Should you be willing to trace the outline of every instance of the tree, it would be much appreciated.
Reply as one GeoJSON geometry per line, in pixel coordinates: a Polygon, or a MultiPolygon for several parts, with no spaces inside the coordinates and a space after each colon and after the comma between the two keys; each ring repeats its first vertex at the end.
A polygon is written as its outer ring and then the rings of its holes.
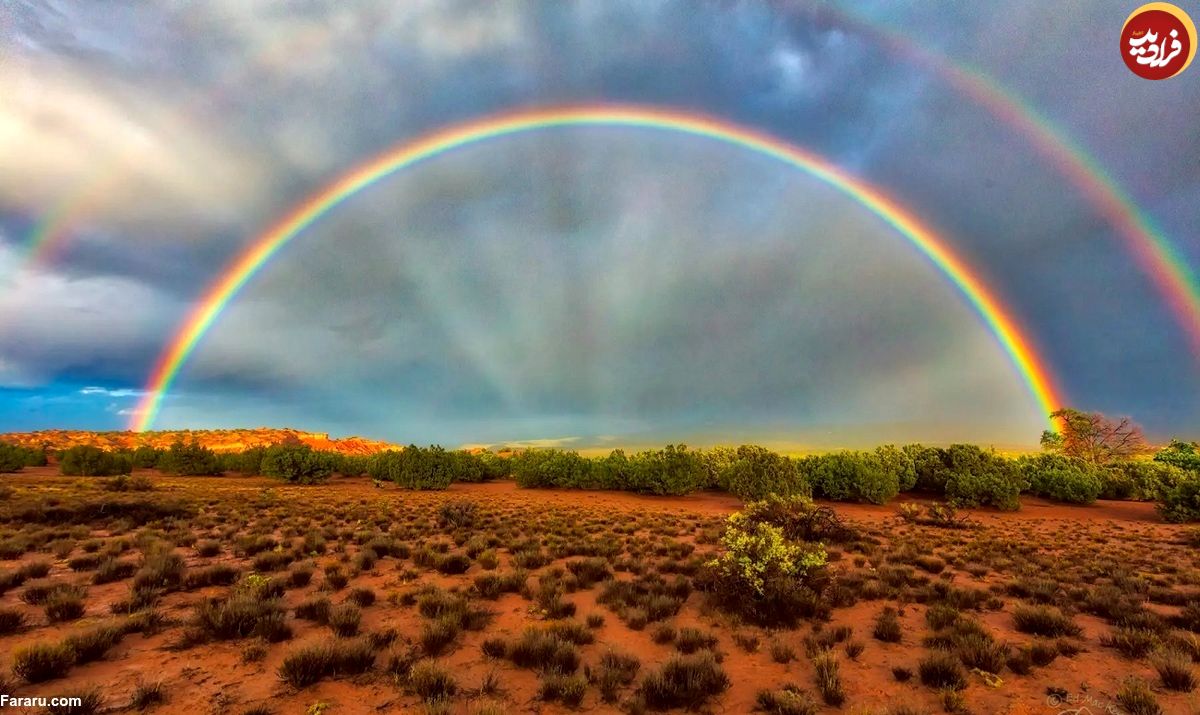
{"type": "Polygon", "coordinates": [[[45,466],[47,462],[45,453],[40,449],[19,446],[0,442],[0,473],[7,472],[16,472],[27,466],[45,466]]]}
{"type": "Polygon", "coordinates": [[[176,441],[158,460],[157,467],[165,473],[186,476],[218,476],[222,474],[222,468],[216,455],[213,451],[194,441],[187,443],[176,441]]]}
{"type": "Polygon", "coordinates": [[[917,480],[916,466],[914,458],[910,451],[889,444],[876,447],[874,454],[886,471],[896,474],[899,484],[900,491],[910,491],[916,486],[917,480]]]}
{"type": "Polygon", "coordinates": [[[896,473],[888,471],[876,456],[870,453],[844,451],[830,454],[809,456],[800,460],[800,467],[810,483],[815,494],[831,500],[867,502],[884,505],[899,493],[899,478],[896,473]]]}
{"type": "Polygon", "coordinates": [[[697,453],[687,449],[686,445],[667,445],[664,449],[640,452],[632,457],[632,488],[638,492],[659,495],[684,495],[694,490],[703,484],[705,476],[701,460],[697,453]]]}
{"type": "Polygon", "coordinates": [[[1017,463],[1024,475],[1029,490],[1036,495],[1068,503],[1091,504],[1097,499],[1104,489],[1104,475],[1105,471],[1079,459],[1069,457],[1064,454],[1023,455],[1017,463]]]}
{"type": "Polygon", "coordinates": [[[143,445],[136,448],[132,453],[131,457],[133,466],[139,468],[153,468],[157,466],[163,452],[160,450],[148,445],[143,445]]]}
{"type": "Polygon", "coordinates": [[[423,490],[441,490],[446,488],[454,481],[455,471],[455,458],[441,447],[436,444],[424,449],[411,444],[402,450],[390,450],[376,454],[370,461],[367,471],[372,478],[379,480],[391,480],[404,488],[423,490]]]}
{"type": "Polygon", "coordinates": [[[579,488],[592,485],[590,477],[592,462],[576,452],[557,449],[528,449],[510,458],[511,470],[518,486],[524,488],[539,488],[558,487],[579,488]]]}
{"type": "Polygon", "coordinates": [[[1063,408],[1051,413],[1050,417],[1057,421],[1058,431],[1044,431],[1040,442],[1045,449],[1095,465],[1105,464],[1115,460],[1131,458],[1145,452],[1147,448],[1141,428],[1128,418],[1111,419],[1098,412],[1089,413],[1070,408],[1063,408]]]}
{"type": "Polygon", "coordinates": [[[739,498],[748,501],[765,499],[768,495],[790,496],[796,494],[809,495],[810,489],[796,462],[787,457],[755,445],[743,445],[736,450],[736,460],[728,467],[725,488],[739,498]]]}
{"type": "Polygon", "coordinates": [[[633,479],[633,470],[630,461],[623,450],[615,449],[607,456],[595,462],[592,469],[595,484],[598,488],[605,489],[622,490],[629,489],[633,479]]]}
{"type": "Polygon", "coordinates": [[[992,505],[1002,510],[1010,511],[1019,509],[1019,496],[1026,483],[1021,474],[1010,461],[992,452],[971,444],[953,444],[941,453],[943,463],[946,469],[943,495],[960,506],[971,506],[992,505]]]}
{"type": "Polygon", "coordinates": [[[129,473],[132,466],[131,460],[128,455],[109,452],[90,445],[77,445],[64,451],[60,458],[60,474],[68,476],[109,476],[129,473]]]}
{"type": "Polygon", "coordinates": [[[315,451],[306,445],[294,445],[280,444],[267,449],[261,458],[260,467],[263,474],[291,483],[302,484],[317,484],[327,481],[333,470],[332,465],[334,454],[315,451]]]}
{"type": "Polygon", "coordinates": [[[1196,442],[1184,442],[1173,438],[1170,444],[1156,453],[1153,459],[1157,462],[1163,463],[1187,470],[1200,471],[1200,445],[1196,442]]]}
{"type": "Polygon", "coordinates": [[[720,489],[728,491],[728,482],[733,464],[738,460],[738,451],[734,447],[716,446],[702,453],[701,457],[704,470],[704,487],[720,489]]]}

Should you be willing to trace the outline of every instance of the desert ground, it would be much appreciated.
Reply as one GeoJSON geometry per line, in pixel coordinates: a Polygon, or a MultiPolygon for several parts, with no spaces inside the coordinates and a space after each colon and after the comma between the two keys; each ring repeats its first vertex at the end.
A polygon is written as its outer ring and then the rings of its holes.
{"type": "Polygon", "coordinates": [[[510,481],[455,485],[443,492],[409,492],[361,478],[337,478],[321,486],[288,486],[263,477],[171,477],[143,469],[152,491],[120,491],[106,479],[61,477],[51,465],[3,477],[0,530],[0,691],[20,697],[92,693],[109,712],[313,713],[437,712],[466,713],[638,712],[676,705],[701,712],[989,713],[1136,712],[1200,713],[1200,695],[1190,690],[1200,652],[1200,546],[1195,529],[1164,524],[1149,503],[1111,502],[1069,507],[1026,497],[1019,513],[972,509],[961,529],[917,524],[900,518],[899,500],[886,505],[828,504],[850,530],[830,551],[829,615],[777,630],[741,623],[710,604],[691,582],[718,545],[723,520],[742,505],[726,493],[657,498],[616,492],[519,489],[510,481]],[[675,657],[724,673],[725,681],[669,704],[645,697],[647,680],[675,657]]]}

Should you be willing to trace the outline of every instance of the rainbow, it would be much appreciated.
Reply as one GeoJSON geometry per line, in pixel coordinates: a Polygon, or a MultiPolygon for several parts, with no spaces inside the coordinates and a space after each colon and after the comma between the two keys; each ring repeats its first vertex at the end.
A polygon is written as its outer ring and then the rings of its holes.
{"type": "Polygon", "coordinates": [[[157,360],[147,382],[145,395],[133,413],[129,429],[142,432],[152,425],[181,368],[228,304],[255,274],[292,239],[354,194],[401,170],[450,151],[492,139],[556,127],[587,126],[646,128],[709,138],[779,160],[830,185],[868,209],[907,239],[958,288],[1000,343],[1045,416],[1063,404],[1050,373],[1015,320],[971,269],[949,249],[944,240],[907,210],[870,185],[847,174],[819,156],[764,133],[705,116],[664,109],[633,106],[590,105],[539,109],[499,114],[442,129],[394,147],[356,167],[305,200],[249,245],[206,291],[157,360]]]}
{"type": "MultiPolygon", "coordinates": [[[[19,253],[17,266],[9,275],[0,275],[0,289],[21,270],[39,267],[51,261],[84,218],[102,203],[106,192],[137,169],[137,165],[119,155],[109,154],[105,161],[99,162],[69,191],[51,205],[33,224],[19,253]]],[[[309,52],[327,38],[328,31],[318,26],[298,31],[280,41],[268,43],[246,61],[213,81],[207,89],[175,111],[180,116],[188,117],[221,104],[231,89],[277,67],[286,67],[293,57],[309,52]]]]}
{"type": "MultiPolygon", "coordinates": [[[[1200,358],[1200,281],[1176,247],[1081,145],[1075,142],[1036,109],[977,68],[924,48],[897,30],[848,10],[826,7],[821,10],[836,23],[873,41],[886,51],[934,73],[948,85],[1011,127],[1073,184],[1094,209],[1115,229],[1142,270],[1151,278],[1184,331],[1194,354],[1200,358]]],[[[51,259],[106,184],[123,169],[116,160],[107,169],[95,172],[91,179],[59,201],[34,225],[25,244],[24,255],[14,274],[24,267],[35,267],[51,259]]],[[[286,47],[283,53],[263,53],[268,59],[290,53],[286,47]]]]}
{"type": "Polygon", "coordinates": [[[954,61],[922,47],[897,31],[884,28],[855,14],[831,10],[838,21],[850,29],[865,35],[889,51],[933,72],[950,86],[1014,129],[1042,156],[1066,176],[1090,205],[1113,226],[1142,270],[1151,278],[1184,331],[1194,354],[1200,358],[1200,281],[1183,256],[1169,239],[1121,188],[1089,152],[1021,97],[1007,90],[983,71],[966,63],[954,61]]]}

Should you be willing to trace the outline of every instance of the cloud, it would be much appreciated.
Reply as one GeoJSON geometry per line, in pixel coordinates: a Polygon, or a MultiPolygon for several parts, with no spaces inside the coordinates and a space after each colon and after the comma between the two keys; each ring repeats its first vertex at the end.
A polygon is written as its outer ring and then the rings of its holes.
{"type": "Polygon", "coordinates": [[[491,448],[500,445],[521,449],[569,449],[572,445],[580,442],[581,438],[577,436],[569,437],[534,439],[500,440],[496,443],[482,444],[467,443],[460,446],[461,449],[491,448]]]}
{"type": "Polygon", "coordinates": [[[125,388],[111,389],[95,386],[88,386],[79,390],[79,394],[84,395],[98,395],[113,398],[118,398],[141,397],[150,394],[149,391],[125,388]]]}
{"type": "Polygon", "coordinates": [[[126,223],[149,221],[161,227],[164,222],[229,220],[253,197],[265,176],[246,147],[233,147],[208,128],[197,127],[189,117],[177,115],[172,107],[129,83],[86,79],[78,67],[36,59],[11,57],[0,66],[0,84],[6,87],[4,108],[0,115],[0,146],[8,147],[0,164],[0,201],[5,204],[50,207],[60,200],[66,185],[83,192],[88,215],[126,223]]]}
{"type": "MultiPolygon", "coordinates": [[[[784,137],[871,181],[943,234],[1030,333],[1078,405],[1131,413],[1158,428],[1200,426],[1200,385],[1193,360],[1149,278],[1130,267],[1127,250],[1070,181],[1006,123],[823,6],[621,0],[570,3],[322,1],[289,6],[220,0],[186,5],[15,3],[0,78],[11,89],[1,110],[0,168],[0,277],[17,267],[16,244],[44,212],[98,176],[112,175],[76,220],[57,264],[24,271],[0,291],[0,385],[60,389],[134,390],[199,294],[253,238],[331,178],[390,146],[450,122],[531,104],[622,101],[678,106],[726,118],[784,137]]],[[[1041,427],[1025,387],[959,295],[885,224],[820,183],[738,150],[647,130],[554,129],[464,148],[378,183],[308,228],[245,287],[189,360],[162,420],[177,425],[280,422],[418,441],[681,434],[739,428],[848,432],[868,424],[1017,436],[1041,427]]],[[[1112,63],[1108,11],[1097,4],[1048,25],[1046,5],[1021,1],[998,8],[938,10],[886,2],[858,8],[866,18],[994,74],[1099,157],[1121,184],[1200,259],[1187,231],[1200,222],[1197,152],[1186,125],[1200,85],[1182,84],[1166,96],[1112,63]],[[1070,71],[1044,72],[1069,54],[1070,71]],[[1163,110],[1153,124],[1144,120],[1145,105],[1163,110]]]]}
{"type": "MultiPolygon", "coordinates": [[[[0,325],[5,333],[0,348],[0,387],[44,386],[58,379],[86,378],[88,385],[97,382],[127,384],[140,382],[165,330],[173,321],[178,307],[170,298],[136,280],[105,275],[74,277],[48,270],[18,272],[0,293],[0,325]]],[[[16,253],[0,244],[0,276],[16,262],[16,253]]]]}

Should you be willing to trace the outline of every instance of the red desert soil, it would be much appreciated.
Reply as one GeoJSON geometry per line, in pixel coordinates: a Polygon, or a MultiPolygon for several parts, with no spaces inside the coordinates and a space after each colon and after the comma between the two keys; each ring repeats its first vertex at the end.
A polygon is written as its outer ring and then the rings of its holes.
{"type": "MultiPolygon", "coordinates": [[[[152,636],[129,635],[101,661],[75,667],[66,678],[16,687],[12,695],[59,695],[88,684],[101,684],[109,706],[125,706],[138,682],[162,682],[168,700],[158,711],[239,713],[262,703],[275,713],[303,713],[317,703],[327,703],[327,714],[423,711],[420,701],[380,674],[328,679],[298,691],[281,682],[276,673],[285,656],[300,645],[333,640],[328,628],[290,617],[294,638],[271,646],[261,662],[242,662],[246,641],[214,643],[183,650],[171,650],[197,602],[229,591],[226,586],[168,594],[158,603],[161,612],[180,623],[152,636]]],[[[672,540],[692,544],[701,555],[715,547],[697,542],[695,536],[741,506],[736,498],[711,492],[670,499],[612,492],[519,489],[511,482],[454,485],[444,493],[410,493],[362,479],[338,479],[319,487],[288,487],[264,478],[176,478],[145,471],[155,482],[154,498],[179,497],[231,509],[230,527],[240,527],[267,503],[280,505],[308,524],[347,504],[365,513],[387,512],[399,523],[406,509],[430,509],[449,501],[471,500],[484,511],[526,520],[535,534],[543,523],[547,532],[592,516],[613,527],[648,520],[638,536],[665,528],[672,540]]],[[[972,511],[980,529],[959,531],[910,526],[897,518],[897,505],[831,504],[842,518],[881,541],[918,534],[945,544],[1036,544],[1033,552],[1050,559],[1061,558],[1064,570],[1080,563],[1079,545],[1087,538],[1118,550],[1176,544],[1182,529],[1160,522],[1151,504],[1106,502],[1079,508],[1025,498],[1021,512],[972,511]]],[[[924,605],[875,599],[836,609],[823,630],[848,625],[866,648],[853,660],[837,645],[847,703],[841,708],[824,707],[823,712],[882,713],[905,702],[929,714],[943,711],[936,692],[914,679],[901,684],[892,677],[893,666],[915,667],[930,652],[920,644],[927,632],[924,605]],[[901,608],[902,642],[888,644],[871,638],[874,619],[886,604],[901,608]]],[[[1080,614],[1074,620],[1082,629],[1081,652],[1019,676],[1007,671],[995,687],[970,673],[964,699],[972,713],[1057,714],[1069,706],[1050,707],[1046,688],[1056,686],[1082,698],[1079,713],[1100,713],[1112,705],[1120,682],[1131,674],[1157,685],[1157,676],[1146,660],[1126,660],[1099,641],[1111,628],[1101,618],[1080,614]]],[[[811,624],[780,631],[733,625],[728,617],[705,608],[703,595],[693,592],[678,615],[667,621],[677,628],[693,626],[716,634],[731,688],[705,707],[716,713],[751,713],[759,690],[795,683],[819,700],[803,640],[815,632],[811,624]],[[734,645],[733,632],[758,635],[760,644],[755,653],[734,645]],[[782,664],[771,657],[773,641],[793,648],[796,659],[782,664]]],[[[515,593],[480,602],[495,610],[495,620],[482,632],[465,631],[454,649],[437,659],[452,671],[461,688],[447,712],[474,713],[483,703],[499,703],[498,713],[562,713],[578,711],[537,700],[537,674],[482,655],[481,642],[498,635],[509,639],[542,620],[535,603],[515,593]],[[471,694],[493,672],[502,692],[489,698],[471,694]]],[[[416,580],[406,580],[412,560],[388,557],[352,579],[347,589],[325,594],[339,604],[350,587],[371,587],[380,598],[363,612],[362,633],[394,628],[405,638],[416,640],[424,620],[413,607],[390,603],[388,597],[427,584],[466,590],[483,568],[475,562],[464,575],[447,576],[419,567],[416,580]]],[[[585,663],[593,663],[611,645],[641,658],[641,676],[675,653],[674,645],[653,642],[653,625],[633,631],[610,609],[596,604],[600,585],[563,596],[576,605],[579,621],[594,612],[605,616],[594,643],[581,647],[585,663]]],[[[14,649],[31,643],[53,641],[108,617],[109,606],[129,592],[129,581],[89,586],[84,620],[47,626],[41,609],[22,603],[18,587],[0,597],[0,607],[22,609],[35,627],[0,639],[0,673],[6,674],[14,649]]],[[[6,477],[2,483],[61,499],[80,489],[80,479],[57,477],[50,466],[6,477]]],[[[998,639],[1018,646],[1033,639],[1014,630],[1011,611],[1020,602],[999,591],[1005,606],[977,615],[998,639]]],[[[978,578],[948,563],[940,579],[979,589],[1012,581],[1013,573],[990,570],[978,578]]],[[[285,592],[288,609],[321,591],[321,567],[340,561],[332,542],[330,552],[315,558],[318,572],[309,586],[285,592]]],[[[189,569],[229,562],[248,571],[251,559],[236,557],[223,541],[221,555],[206,559],[181,546],[189,569]]],[[[875,573],[883,558],[835,550],[832,567],[875,573]]],[[[1200,713],[1197,695],[1162,692],[1157,697],[1167,713],[1200,713]]],[[[1193,549],[1161,546],[1180,571],[1199,566],[1193,549]]],[[[620,712],[590,687],[580,709],[587,712],[620,712]]],[[[49,576],[90,584],[87,573],[74,574],[57,558],[49,576]]],[[[511,567],[510,555],[501,544],[499,573],[511,567]]],[[[530,572],[532,578],[569,558],[530,572]]],[[[1179,610],[1151,604],[1165,615],[1179,610]]],[[[346,544],[348,555],[358,549],[353,539],[346,544]]],[[[19,564],[0,561],[0,571],[19,564]]],[[[616,579],[634,578],[619,569],[616,579]]]]}

